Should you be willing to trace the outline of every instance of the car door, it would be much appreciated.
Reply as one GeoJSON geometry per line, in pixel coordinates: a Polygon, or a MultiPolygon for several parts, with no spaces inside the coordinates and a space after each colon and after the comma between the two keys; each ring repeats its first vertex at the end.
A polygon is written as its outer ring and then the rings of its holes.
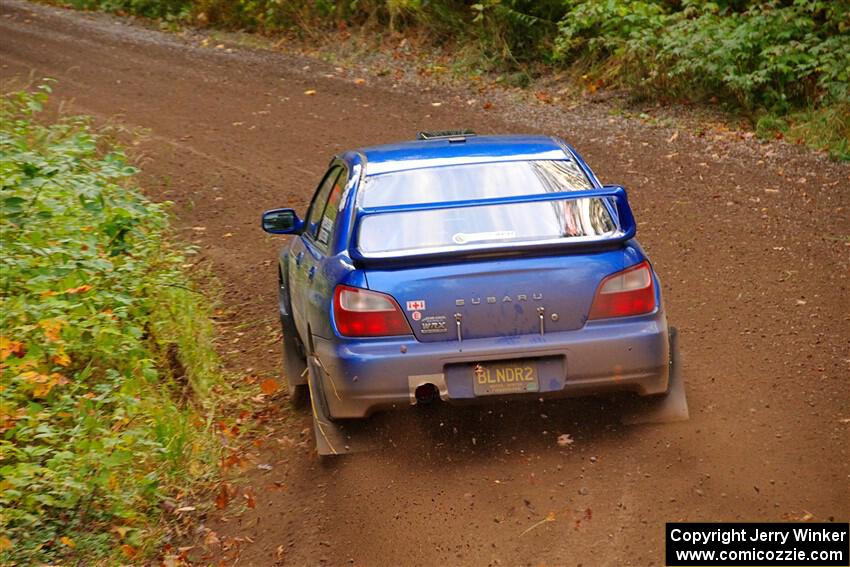
{"type": "Polygon", "coordinates": [[[315,193],[305,218],[305,225],[302,234],[292,243],[289,267],[290,297],[293,314],[293,319],[299,334],[305,341],[309,340],[307,335],[308,329],[308,321],[306,308],[312,283],[315,276],[317,259],[319,256],[316,243],[319,236],[321,222],[330,193],[344,168],[341,164],[334,162],[324,176],[315,193]]]}

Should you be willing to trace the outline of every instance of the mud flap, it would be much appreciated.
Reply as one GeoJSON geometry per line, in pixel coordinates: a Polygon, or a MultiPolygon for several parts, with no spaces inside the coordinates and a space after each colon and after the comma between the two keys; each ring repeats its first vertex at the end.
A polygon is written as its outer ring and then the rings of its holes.
{"type": "Polygon", "coordinates": [[[689,414],[684,381],[681,375],[681,362],[678,347],[678,336],[675,328],[671,328],[669,337],[670,345],[670,362],[669,387],[667,395],[633,399],[630,405],[626,407],[621,415],[621,423],[628,425],[652,423],[670,423],[689,419],[689,414]]]}
{"type": "Polygon", "coordinates": [[[318,454],[322,456],[338,455],[369,450],[374,448],[374,443],[370,442],[368,435],[363,424],[356,423],[344,423],[332,420],[329,414],[322,389],[317,383],[322,371],[319,362],[311,356],[308,363],[308,381],[315,439],[318,454]]]}

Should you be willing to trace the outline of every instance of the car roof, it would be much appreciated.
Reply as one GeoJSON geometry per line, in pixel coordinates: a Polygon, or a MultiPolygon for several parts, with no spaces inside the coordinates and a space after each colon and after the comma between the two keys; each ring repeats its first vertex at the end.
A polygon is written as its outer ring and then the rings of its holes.
{"type": "Polygon", "coordinates": [[[444,137],[427,140],[414,140],[363,148],[358,151],[366,157],[366,175],[375,175],[404,170],[451,165],[505,161],[532,160],[560,160],[573,158],[556,138],[539,135],[492,135],[486,136],[470,135],[450,138],[444,137]]]}

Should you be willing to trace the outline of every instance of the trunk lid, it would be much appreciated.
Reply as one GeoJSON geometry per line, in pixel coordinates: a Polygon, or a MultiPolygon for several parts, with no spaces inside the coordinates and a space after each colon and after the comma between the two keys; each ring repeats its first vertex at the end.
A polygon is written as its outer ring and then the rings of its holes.
{"type": "Polygon", "coordinates": [[[630,247],[598,252],[521,258],[497,258],[409,268],[375,268],[365,270],[369,289],[390,294],[398,301],[417,339],[422,342],[457,341],[456,313],[460,315],[463,340],[540,333],[540,316],[542,311],[545,333],[574,330],[584,326],[597,288],[604,277],[625,268],[627,250],[636,251],[630,247]]]}

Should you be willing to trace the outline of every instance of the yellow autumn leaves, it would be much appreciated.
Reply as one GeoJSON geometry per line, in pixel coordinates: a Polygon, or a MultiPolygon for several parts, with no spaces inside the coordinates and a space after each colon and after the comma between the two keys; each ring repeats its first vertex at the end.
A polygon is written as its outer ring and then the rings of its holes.
{"type": "Polygon", "coordinates": [[[55,372],[48,375],[33,371],[27,371],[20,375],[24,380],[34,385],[32,392],[33,397],[39,398],[46,397],[54,386],[67,384],[68,380],[60,374],[55,372]]]}
{"type": "Polygon", "coordinates": [[[87,292],[93,289],[93,286],[88,284],[84,284],[77,287],[67,289],[61,292],[57,292],[53,290],[46,290],[39,293],[40,297],[45,298],[55,296],[61,294],[75,295],[87,292]]]}
{"type": "MultiPolygon", "coordinates": [[[[31,386],[31,395],[35,398],[45,398],[54,387],[63,385],[68,383],[68,379],[60,373],[43,369],[51,363],[64,368],[71,364],[71,358],[65,350],[65,344],[59,344],[52,354],[47,355],[49,361],[37,358],[26,360],[16,365],[16,369],[19,373],[16,377],[31,386]]],[[[9,366],[6,361],[11,357],[24,358],[28,351],[26,343],[4,336],[0,336],[0,369],[9,366]]],[[[60,319],[46,319],[38,322],[38,327],[43,333],[44,337],[48,343],[61,343],[61,332],[66,323],[60,319]]]]}
{"type": "Polygon", "coordinates": [[[61,340],[60,335],[61,330],[64,325],[63,321],[59,319],[49,319],[40,321],[38,324],[43,330],[48,341],[53,342],[57,342],[61,340]]]}
{"type": "Polygon", "coordinates": [[[14,341],[4,336],[0,336],[0,362],[4,361],[12,355],[21,358],[25,355],[26,351],[25,345],[19,341],[14,341]]]}

